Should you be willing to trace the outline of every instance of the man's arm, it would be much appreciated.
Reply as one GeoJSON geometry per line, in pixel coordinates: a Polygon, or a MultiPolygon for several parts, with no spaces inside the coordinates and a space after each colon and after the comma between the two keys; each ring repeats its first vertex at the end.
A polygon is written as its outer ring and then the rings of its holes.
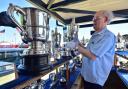
{"type": "Polygon", "coordinates": [[[96,58],[96,56],[88,50],[85,48],[84,49],[84,45],[83,47],[80,43],[77,47],[78,47],[78,51],[83,55],[89,58],[90,59],[95,60],[96,58]]]}

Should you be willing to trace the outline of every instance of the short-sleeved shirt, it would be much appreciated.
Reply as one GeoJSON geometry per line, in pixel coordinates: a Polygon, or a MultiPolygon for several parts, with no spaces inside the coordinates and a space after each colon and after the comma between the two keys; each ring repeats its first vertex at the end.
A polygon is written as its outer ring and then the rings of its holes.
{"type": "Polygon", "coordinates": [[[88,44],[86,49],[87,49],[91,52],[96,56],[96,60],[93,60],[86,57],[83,57],[82,61],[82,65],[81,74],[85,80],[86,81],[93,83],[98,84],[102,86],[104,85],[105,81],[106,81],[112,67],[114,61],[115,47],[116,38],[114,34],[108,30],[107,30],[106,26],[105,28],[101,30],[103,31],[93,33],[91,38],[88,44]]]}

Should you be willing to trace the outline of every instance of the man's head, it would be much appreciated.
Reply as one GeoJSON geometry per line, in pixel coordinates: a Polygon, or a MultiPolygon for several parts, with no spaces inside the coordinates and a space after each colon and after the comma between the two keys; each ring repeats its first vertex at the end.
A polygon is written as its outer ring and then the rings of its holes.
{"type": "Polygon", "coordinates": [[[98,32],[102,30],[106,25],[110,23],[113,17],[113,13],[111,11],[101,10],[99,12],[98,10],[94,16],[93,21],[94,25],[93,26],[96,32],[97,30],[98,32]]]}

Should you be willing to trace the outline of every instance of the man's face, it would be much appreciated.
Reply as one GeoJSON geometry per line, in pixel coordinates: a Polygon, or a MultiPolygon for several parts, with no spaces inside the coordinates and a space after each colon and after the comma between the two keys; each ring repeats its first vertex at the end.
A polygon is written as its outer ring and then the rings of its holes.
{"type": "Polygon", "coordinates": [[[95,16],[94,14],[93,23],[93,27],[95,30],[96,31],[101,31],[107,24],[107,17],[105,17],[101,11],[97,12],[96,12],[95,16]]]}

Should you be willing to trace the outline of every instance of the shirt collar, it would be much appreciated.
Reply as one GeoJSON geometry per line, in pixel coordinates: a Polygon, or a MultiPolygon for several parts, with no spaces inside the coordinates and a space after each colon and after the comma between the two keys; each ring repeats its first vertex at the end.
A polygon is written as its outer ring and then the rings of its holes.
{"type": "Polygon", "coordinates": [[[104,28],[99,32],[93,32],[95,33],[91,36],[97,35],[101,35],[108,29],[106,27],[104,28]]]}

